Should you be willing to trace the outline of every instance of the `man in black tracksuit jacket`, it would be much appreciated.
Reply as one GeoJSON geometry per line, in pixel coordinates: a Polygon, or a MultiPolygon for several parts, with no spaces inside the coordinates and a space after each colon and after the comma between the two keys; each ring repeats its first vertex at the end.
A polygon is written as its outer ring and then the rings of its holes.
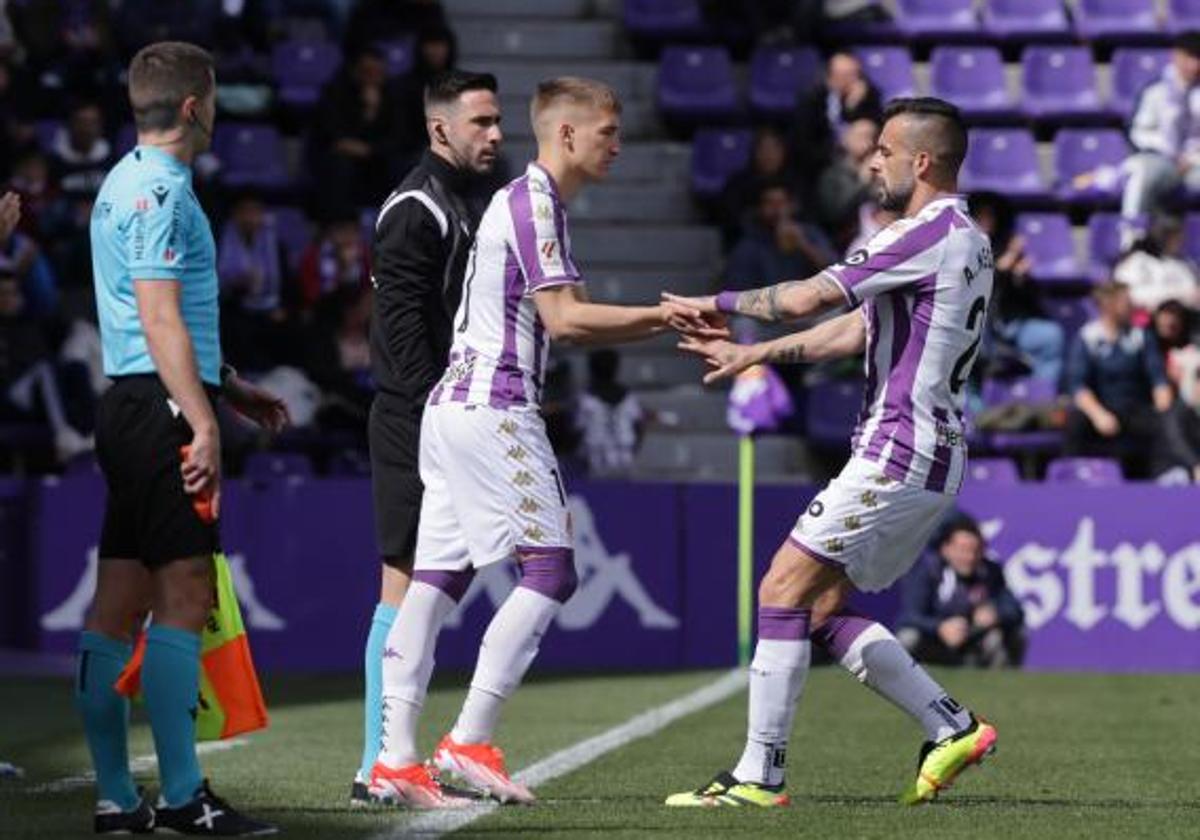
{"type": "Polygon", "coordinates": [[[485,202],[478,200],[482,179],[496,164],[501,134],[496,80],[492,75],[450,71],[434,79],[425,91],[425,107],[430,146],[381,208],[376,224],[372,276],[374,295],[371,340],[372,369],[377,389],[368,425],[376,535],[383,566],[380,603],[376,606],[365,654],[366,683],[364,749],[360,769],[351,790],[352,801],[367,801],[366,784],[379,747],[381,720],[381,668],[387,635],[410,582],[423,489],[418,472],[419,432],[425,400],[445,369],[452,340],[452,321],[460,300],[467,259],[485,202]]]}

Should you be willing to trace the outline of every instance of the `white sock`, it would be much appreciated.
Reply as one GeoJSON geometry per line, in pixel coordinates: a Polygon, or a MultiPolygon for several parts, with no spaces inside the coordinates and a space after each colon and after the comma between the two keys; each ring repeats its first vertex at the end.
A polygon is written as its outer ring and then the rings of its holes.
{"type": "Polygon", "coordinates": [[[559,601],[523,586],[518,586],[513,590],[492,619],[482,641],[480,654],[467,700],[451,733],[451,738],[458,743],[482,743],[492,741],[502,705],[520,683],[537,654],[542,636],[562,605],[559,601]]]}
{"type": "Polygon", "coordinates": [[[953,699],[909,654],[886,627],[873,621],[853,640],[839,661],[851,674],[914,718],[924,729],[929,740],[936,742],[962,731],[970,726],[970,713],[953,699]]]}
{"type": "Polygon", "coordinates": [[[732,774],[740,781],[776,786],[784,782],[787,744],[792,728],[797,702],[802,691],[810,664],[811,646],[808,639],[787,640],[759,638],[750,668],[749,717],[746,747],[732,774]]]}
{"type": "Polygon", "coordinates": [[[417,724],[433,668],[436,639],[444,622],[458,603],[439,588],[417,580],[412,583],[405,596],[404,607],[397,616],[388,635],[383,655],[382,690],[382,746],[377,760],[393,768],[416,763],[421,759],[416,744],[417,724]]]}

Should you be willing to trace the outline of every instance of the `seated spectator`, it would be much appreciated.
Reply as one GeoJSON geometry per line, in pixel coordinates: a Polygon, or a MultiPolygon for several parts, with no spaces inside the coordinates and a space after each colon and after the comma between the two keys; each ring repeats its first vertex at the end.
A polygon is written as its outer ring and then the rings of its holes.
{"type": "Polygon", "coordinates": [[[301,309],[310,313],[321,300],[343,289],[360,290],[367,288],[370,281],[369,247],[364,238],[357,218],[343,216],[327,224],[321,236],[307,247],[301,257],[299,273],[299,296],[301,309]]]}
{"type": "Polygon", "coordinates": [[[415,64],[412,72],[399,83],[399,97],[402,110],[400,151],[401,169],[406,170],[417,164],[417,159],[429,143],[425,119],[424,92],[426,87],[436,76],[455,67],[457,50],[454,32],[445,25],[435,25],[420,32],[416,43],[415,64]]]}
{"type": "Polygon", "coordinates": [[[354,6],[346,26],[345,53],[355,55],[364,49],[379,43],[397,40],[424,31],[447,26],[444,12],[438,0],[359,0],[354,6]]]}
{"type": "Polygon", "coordinates": [[[1192,326],[1194,314],[1177,301],[1166,301],[1154,312],[1153,325],[1166,365],[1167,376],[1175,390],[1180,401],[1194,411],[1200,411],[1200,348],[1195,341],[1192,326]]]}
{"type": "Polygon", "coordinates": [[[1129,136],[1136,153],[1127,160],[1125,167],[1128,177],[1124,192],[1121,211],[1124,223],[1123,244],[1131,246],[1148,217],[1160,209],[1165,198],[1182,184],[1192,191],[1200,191],[1200,31],[1179,35],[1175,42],[1170,61],[1159,80],[1153,82],[1142,91],[1130,127],[1129,136]]]}
{"type": "Polygon", "coordinates": [[[122,0],[118,9],[118,33],[126,60],[143,47],[157,41],[185,41],[206,46],[213,43],[221,7],[219,0],[122,0]]]}
{"type": "Polygon", "coordinates": [[[587,390],[580,396],[577,422],[589,471],[593,475],[612,475],[625,473],[629,470],[640,441],[645,414],[636,397],[618,381],[620,355],[610,348],[591,352],[588,357],[589,379],[587,390]]]}
{"type": "Polygon", "coordinates": [[[67,122],[54,139],[49,161],[51,176],[58,185],[60,196],[44,239],[49,256],[65,283],[79,287],[91,287],[90,222],[94,200],[107,173],[116,162],[112,147],[104,135],[105,125],[103,110],[95,101],[79,100],[71,106],[67,122]]]}
{"type": "Polygon", "coordinates": [[[940,534],[935,551],[926,556],[902,581],[902,611],[897,623],[896,637],[916,659],[937,664],[966,665],[992,668],[1021,666],[1026,645],[1023,610],[1020,603],[1007,587],[1001,565],[985,556],[985,541],[975,521],[963,515],[951,521],[940,534]]]}
{"type": "Polygon", "coordinates": [[[14,277],[20,289],[22,302],[21,314],[28,318],[45,318],[54,314],[58,303],[58,282],[52,267],[35,241],[17,230],[5,241],[0,244],[0,272],[14,277]]]}
{"type": "Polygon", "coordinates": [[[1059,385],[1064,362],[1065,337],[1061,325],[1047,317],[1043,307],[1041,290],[1030,279],[1031,262],[1025,253],[1023,238],[1013,232],[1013,211],[1007,199],[993,194],[976,194],[970,200],[972,215],[983,232],[989,236],[995,258],[993,289],[988,336],[994,348],[988,354],[993,376],[1027,372],[1031,376],[1059,385]]]}
{"type": "Polygon", "coordinates": [[[306,366],[309,376],[321,389],[322,397],[317,419],[322,428],[345,430],[364,436],[367,416],[373,396],[368,333],[371,309],[371,293],[365,288],[344,287],[321,300],[311,334],[309,362],[306,366]]]}
{"type": "Polygon", "coordinates": [[[834,160],[847,128],[859,119],[869,119],[879,123],[882,117],[882,95],[865,74],[858,58],[851,53],[837,52],[829,58],[825,79],[799,96],[789,147],[796,153],[798,170],[813,181],[806,187],[811,189],[817,175],[834,160]]]}
{"type": "Polygon", "coordinates": [[[815,203],[817,219],[827,228],[843,234],[840,240],[843,245],[857,233],[860,206],[871,201],[870,188],[873,178],[870,168],[879,133],[879,123],[869,118],[854,120],[847,128],[835,162],[817,178],[815,203]]]}
{"type": "Polygon", "coordinates": [[[755,136],[752,156],[748,167],[734,174],[727,182],[718,200],[718,219],[727,242],[733,242],[751,222],[763,184],[783,182],[794,194],[798,194],[800,183],[789,163],[786,143],[783,134],[773,127],[764,126],[757,129],[755,136]]]}
{"type": "Polygon", "coordinates": [[[64,461],[91,448],[91,443],[70,424],[52,355],[46,343],[40,323],[27,317],[20,283],[10,269],[0,267],[0,422],[48,423],[59,460],[64,461]]]}
{"type": "MultiPolygon", "coordinates": [[[[25,2],[7,4],[21,43],[25,49],[27,64],[44,91],[55,92],[88,90],[94,93],[115,81],[117,73],[112,9],[116,4],[79,0],[25,0],[25,2]]],[[[42,113],[53,104],[54,97],[43,97],[42,113]]]]}
{"type": "Polygon", "coordinates": [[[1172,388],[1168,381],[1156,338],[1132,323],[1133,307],[1127,287],[1116,281],[1108,281],[1094,290],[1100,317],[1083,326],[1072,347],[1066,373],[1067,392],[1075,405],[1067,420],[1065,452],[1069,455],[1090,455],[1121,458],[1127,478],[1155,477],[1181,467],[1200,481],[1200,453],[1188,442],[1185,430],[1181,428],[1172,388]]]}
{"type": "Polygon", "coordinates": [[[31,148],[22,153],[15,162],[8,188],[21,197],[22,212],[19,230],[31,237],[43,241],[50,235],[54,226],[54,215],[59,203],[59,190],[52,177],[50,166],[45,156],[38,149],[31,148]]]}
{"type": "Polygon", "coordinates": [[[367,48],[360,53],[327,84],[320,98],[310,141],[317,189],[316,196],[323,207],[350,208],[379,205],[394,185],[401,161],[400,156],[404,140],[403,105],[396,88],[388,79],[385,59],[377,49],[367,48]]]}
{"type": "Polygon", "coordinates": [[[1119,260],[1113,271],[1113,278],[1128,286],[1133,305],[1149,313],[1168,300],[1176,300],[1190,308],[1200,308],[1200,273],[1184,252],[1185,232],[1183,220],[1173,215],[1160,214],[1155,216],[1146,235],[1135,245],[1133,249],[1119,260]]]}
{"type": "Polygon", "coordinates": [[[791,279],[807,278],[834,261],[837,256],[821,228],[797,220],[797,201],[786,183],[781,181],[768,181],[760,186],[755,218],[730,254],[727,267],[728,287],[734,289],[747,289],[791,279]]]}

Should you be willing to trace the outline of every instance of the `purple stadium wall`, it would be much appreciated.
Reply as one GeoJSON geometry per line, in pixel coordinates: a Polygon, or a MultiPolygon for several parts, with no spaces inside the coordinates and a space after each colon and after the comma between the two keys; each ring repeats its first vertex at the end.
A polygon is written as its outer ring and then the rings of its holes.
{"type": "MultiPolygon", "coordinates": [[[[1006,568],[1010,584],[1025,604],[1031,632],[1028,667],[1042,669],[1200,671],[1200,527],[1200,490],[1131,485],[1096,489],[1032,485],[968,490],[961,506],[978,517],[1006,568]]],[[[576,482],[571,499],[582,585],[545,641],[539,667],[549,669],[662,669],[729,665],[735,660],[735,494],[733,486],[576,482]]],[[[259,483],[229,482],[225,493],[223,535],[234,568],[256,659],[262,668],[302,670],[357,669],[377,586],[369,487],[361,478],[259,483]]],[[[100,516],[101,479],[81,476],[30,484],[28,500],[15,493],[0,494],[0,504],[29,506],[0,519],[0,538],[5,544],[0,612],[23,623],[16,636],[44,652],[71,651],[94,583],[96,535],[100,516]],[[26,576],[13,561],[13,550],[33,560],[26,576]]],[[[454,625],[444,633],[437,656],[442,667],[469,668],[491,608],[513,583],[510,570],[497,568],[478,579],[454,625]]],[[[756,540],[759,572],[810,496],[812,488],[772,486],[759,489],[756,540]]],[[[888,622],[895,616],[897,596],[886,593],[864,599],[859,606],[888,622]]]]}

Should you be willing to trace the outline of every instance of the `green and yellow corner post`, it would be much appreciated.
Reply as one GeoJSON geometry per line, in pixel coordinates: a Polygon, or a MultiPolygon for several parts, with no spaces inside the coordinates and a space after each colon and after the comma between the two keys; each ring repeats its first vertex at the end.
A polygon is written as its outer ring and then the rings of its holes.
{"type": "Polygon", "coordinates": [[[738,571],[737,594],[738,659],[741,666],[749,665],[752,637],[753,596],[752,584],[753,574],[753,541],[755,463],[754,440],[752,434],[742,434],[739,439],[738,526],[738,571]]]}

